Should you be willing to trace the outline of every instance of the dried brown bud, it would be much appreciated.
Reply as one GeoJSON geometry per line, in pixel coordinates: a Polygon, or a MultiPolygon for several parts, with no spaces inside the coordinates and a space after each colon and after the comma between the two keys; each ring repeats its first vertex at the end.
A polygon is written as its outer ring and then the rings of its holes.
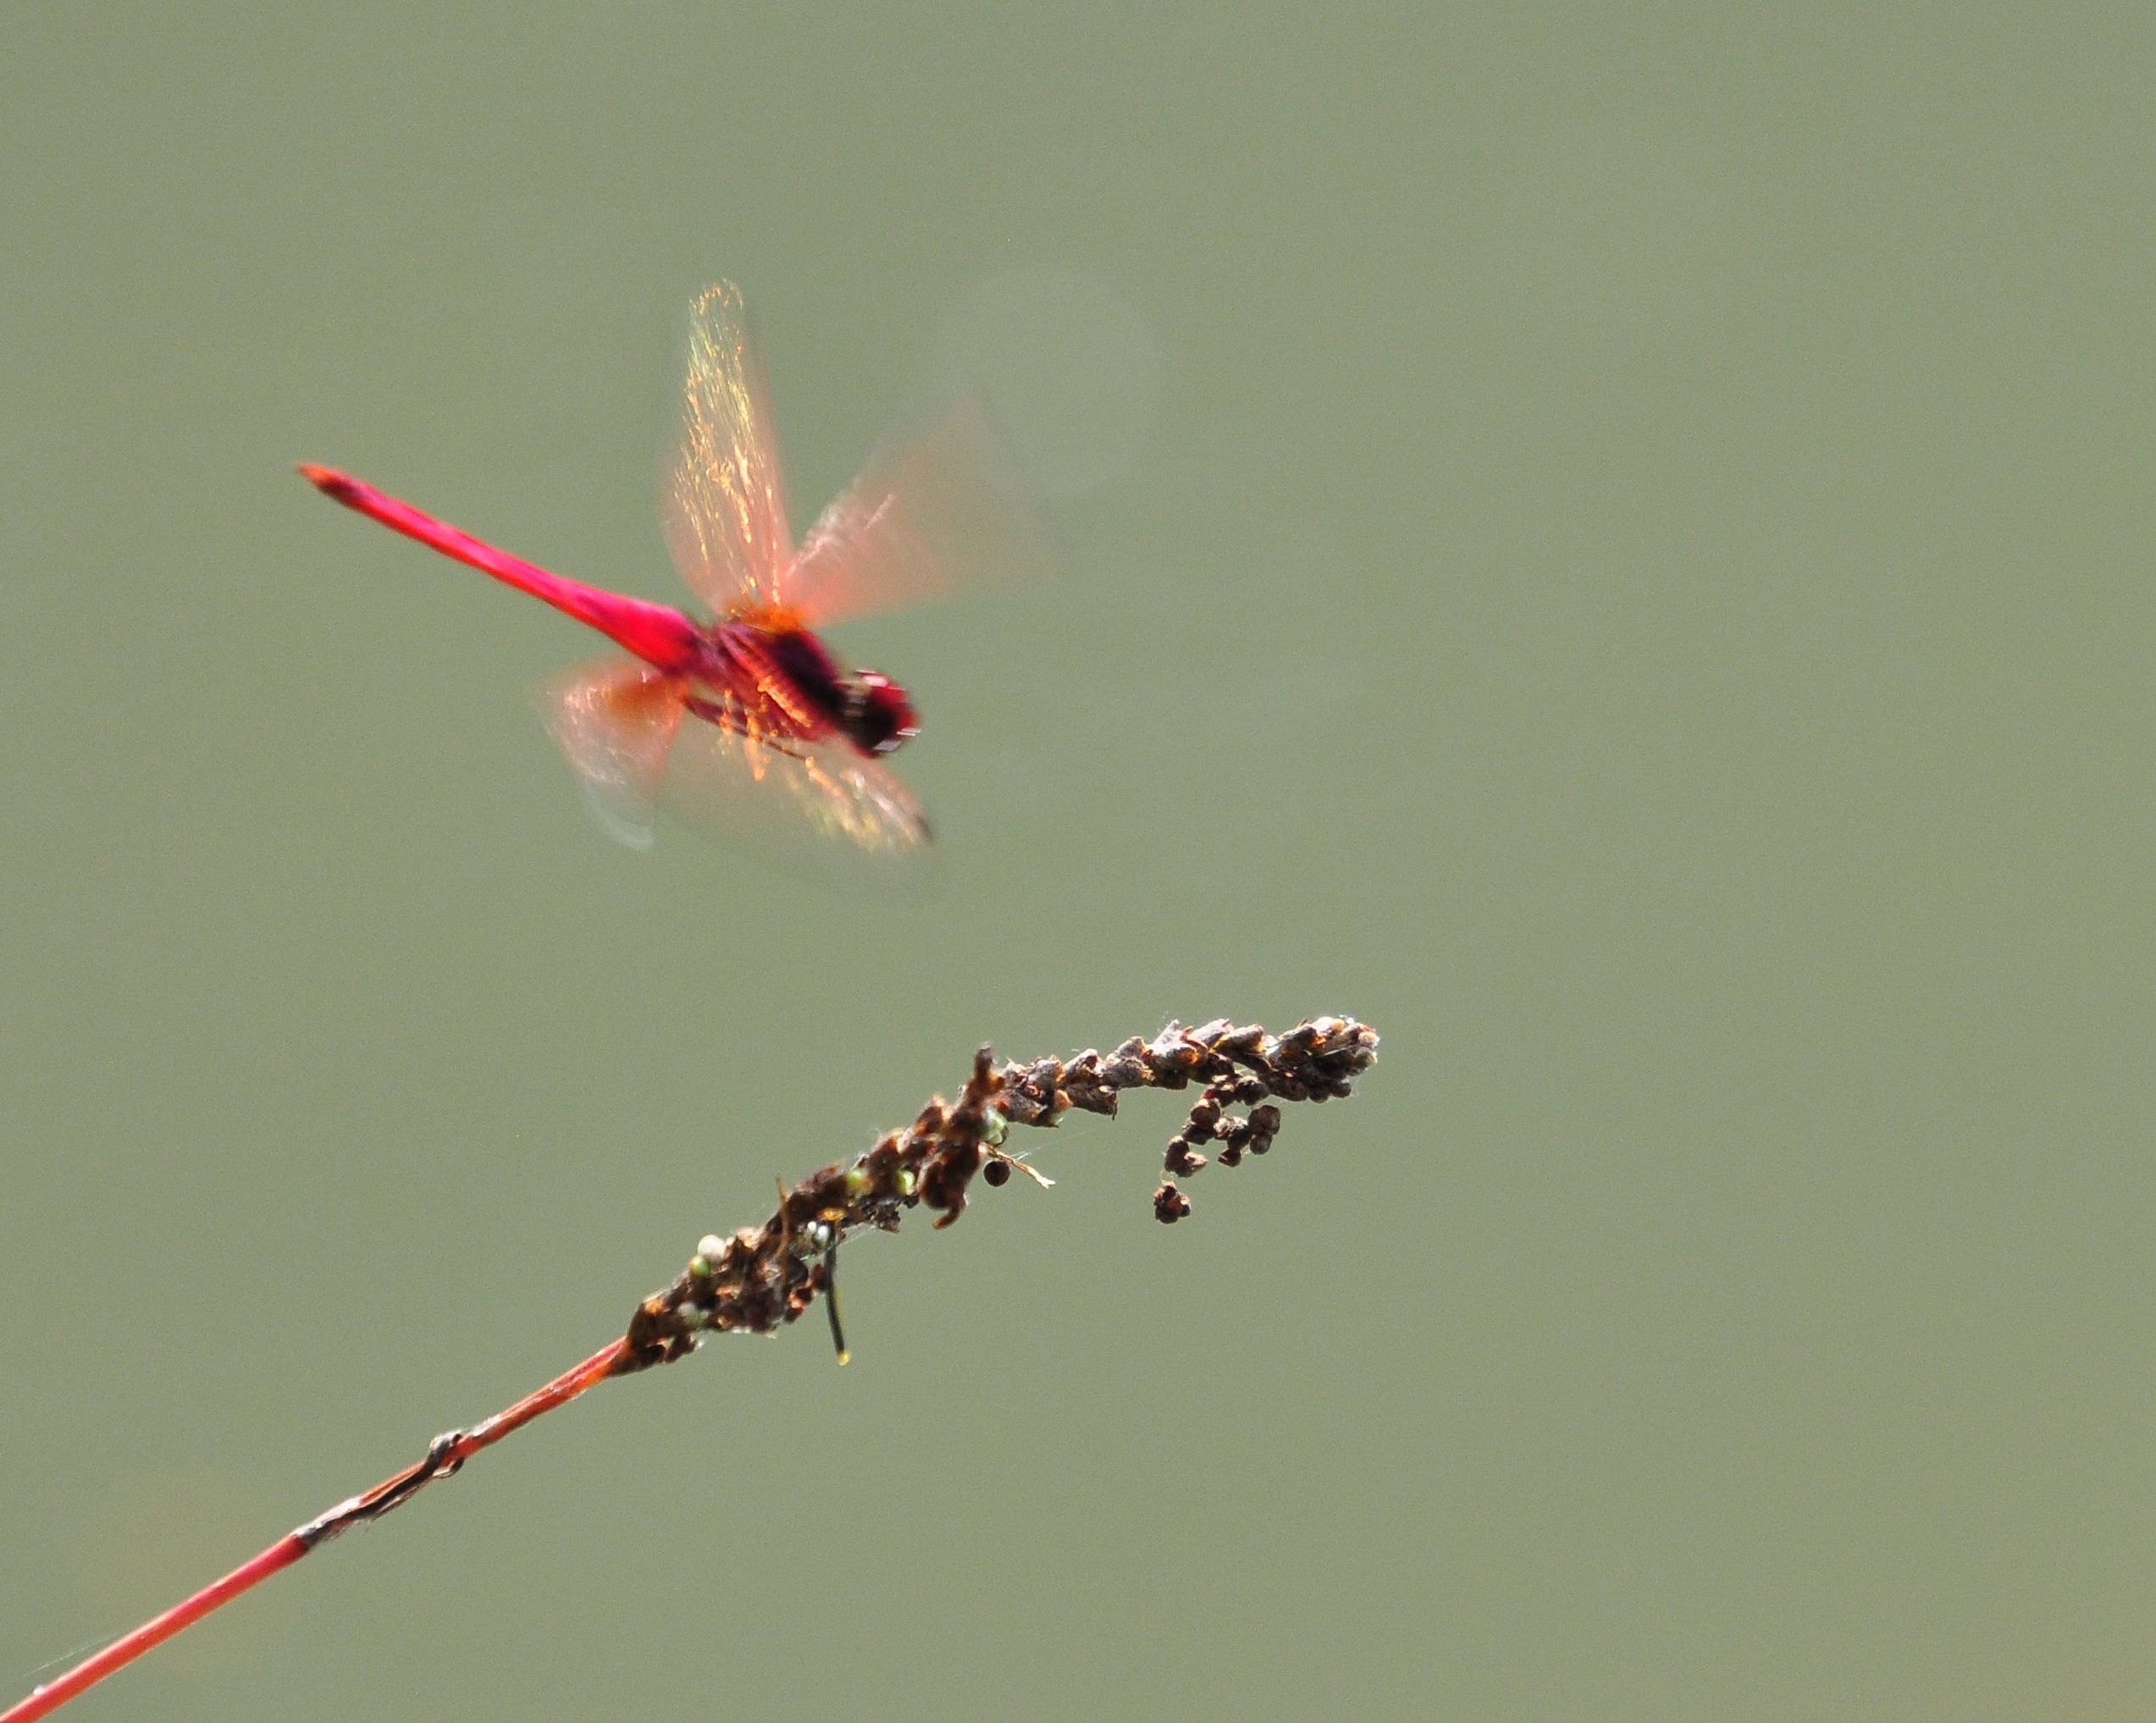
{"type": "Polygon", "coordinates": [[[1191,1142],[1183,1136],[1180,1135],[1169,1139],[1164,1161],[1164,1170],[1177,1177],[1190,1177],[1207,1165],[1207,1157],[1194,1151],[1191,1142]]]}
{"type": "Polygon", "coordinates": [[[1103,1070],[1099,1054],[1090,1048],[1064,1067],[1061,1082],[1070,1106],[1096,1113],[1113,1116],[1116,1112],[1118,1086],[1103,1070]]]}
{"type": "Polygon", "coordinates": [[[1118,1089],[1144,1086],[1147,1081],[1147,1071],[1142,1058],[1146,1045],[1141,1037],[1132,1036],[1122,1043],[1101,1063],[1102,1081],[1118,1089]]]}
{"type": "Polygon", "coordinates": [[[1154,1212],[1158,1219],[1164,1223],[1171,1224],[1191,1213],[1191,1204],[1172,1180],[1164,1180],[1153,1195],[1154,1212]]]}

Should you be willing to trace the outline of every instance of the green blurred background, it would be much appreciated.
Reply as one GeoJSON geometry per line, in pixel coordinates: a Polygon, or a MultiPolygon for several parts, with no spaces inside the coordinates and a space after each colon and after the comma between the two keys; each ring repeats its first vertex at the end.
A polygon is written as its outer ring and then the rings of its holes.
{"type": "Polygon", "coordinates": [[[959,1080],[976,1041],[1025,1058],[1197,1019],[1354,1012],[1385,1032],[1384,1062],[1346,1106],[1296,1110],[1269,1161],[1197,1179],[1187,1224],[1150,1218],[1167,1097],[1032,1144],[1058,1179],[849,1255],[854,1367],[836,1370],[820,1323],[600,1391],[93,1693],[82,1717],[2104,1718],[2156,1714],[2156,1157],[2150,1153],[2156,611],[2156,15],[2144,8],[844,8],[13,6],[0,15],[0,1671],[13,1694],[43,1660],[136,1621],[601,1344],[694,1244],[959,1080]],[[908,393],[951,306],[1005,271],[1077,271],[1150,332],[1159,407],[1142,455],[1064,512],[1077,566],[1063,583],[855,626],[838,643],[913,686],[929,728],[902,762],[947,837],[948,889],[926,909],[832,897],[680,839],[639,859],[594,830],[526,704],[526,687],[590,649],[574,625],[329,506],[290,467],[334,461],[565,572],[670,597],[652,500],[688,295],[727,273],[759,306],[802,514],[840,485],[908,393]]]}

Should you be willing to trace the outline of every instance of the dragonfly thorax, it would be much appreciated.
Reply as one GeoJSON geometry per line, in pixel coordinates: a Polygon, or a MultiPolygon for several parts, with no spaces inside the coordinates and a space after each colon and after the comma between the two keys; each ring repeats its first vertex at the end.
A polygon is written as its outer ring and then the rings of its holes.
{"type": "Polygon", "coordinates": [[[917,715],[904,689],[878,671],[845,668],[812,631],[797,627],[771,628],[744,620],[721,623],[713,631],[711,643],[731,673],[723,679],[756,688],[761,699],[782,708],[792,721],[811,732],[838,732],[862,754],[873,757],[891,752],[920,732],[917,715]]]}

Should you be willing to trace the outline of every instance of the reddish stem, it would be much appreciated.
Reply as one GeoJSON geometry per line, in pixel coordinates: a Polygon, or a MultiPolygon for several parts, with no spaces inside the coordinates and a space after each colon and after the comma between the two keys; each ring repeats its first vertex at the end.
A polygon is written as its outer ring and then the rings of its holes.
{"type": "Polygon", "coordinates": [[[50,1684],[42,1686],[0,1716],[0,1723],[25,1723],[43,1717],[101,1680],[307,1554],[311,1546],[296,1532],[288,1533],[241,1566],[95,1654],[50,1684]]]}
{"type": "Polygon", "coordinates": [[[283,1537],[238,1568],[95,1654],[0,1715],[0,1723],[26,1723],[44,1717],[77,1695],[352,1526],[368,1522],[401,1505],[427,1483],[455,1472],[468,1457],[499,1441],[544,1412],[562,1405],[623,1367],[633,1367],[626,1342],[617,1339],[579,1365],[472,1429],[436,1439],[425,1459],[283,1537]]]}

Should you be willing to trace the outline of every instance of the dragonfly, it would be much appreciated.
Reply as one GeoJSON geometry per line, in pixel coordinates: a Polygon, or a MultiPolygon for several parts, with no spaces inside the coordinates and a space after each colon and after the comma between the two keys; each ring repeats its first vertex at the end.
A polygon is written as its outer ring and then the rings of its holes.
{"type": "Polygon", "coordinates": [[[301,473],[333,500],[552,605],[607,637],[622,650],[564,674],[538,691],[539,711],[604,830],[634,848],[651,848],[661,809],[706,834],[786,864],[844,853],[914,863],[926,858],[932,832],[919,803],[885,762],[921,727],[907,689],[879,671],[849,665],[821,636],[832,624],[978,586],[1053,573],[1056,557],[1013,461],[978,401],[965,399],[917,434],[889,439],[795,544],[765,367],[740,289],[721,281],[693,301],[680,442],[662,486],[666,538],[683,583],[710,611],[708,617],[571,580],[500,549],[340,470],[302,463],[301,473]]]}

